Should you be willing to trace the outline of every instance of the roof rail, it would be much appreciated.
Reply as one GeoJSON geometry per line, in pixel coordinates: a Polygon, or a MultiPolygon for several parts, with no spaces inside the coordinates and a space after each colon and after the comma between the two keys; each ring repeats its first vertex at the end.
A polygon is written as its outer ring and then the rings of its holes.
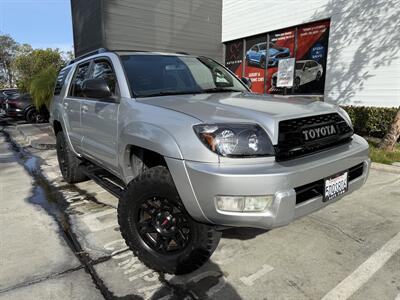
{"type": "Polygon", "coordinates": [[[172,53],[184,55],[190,55],[190,53],[185,52],[181,51],[177,52],[163,51],[159,50],[161,51],[156,50],[152,51],[148,50],[130,49],[119,49],[117,50],[111,50],[114,52],[139,52],[150,53],[154,52],[167,53],[172,53]]]}
{"type": "Polygon", "coordinates": [[[68,65],[70,65],[77,61],[81,60],[81,59],[97,54],[99,54],[104,53],[109,51],[105,48],[99,48],[99,49],[88,52],[84,54],[69,61],[68,65]]]}

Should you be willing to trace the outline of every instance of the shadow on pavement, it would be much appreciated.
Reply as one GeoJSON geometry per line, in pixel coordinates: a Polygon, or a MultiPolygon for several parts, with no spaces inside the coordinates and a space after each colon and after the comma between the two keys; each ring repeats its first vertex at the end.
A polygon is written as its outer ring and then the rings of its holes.
{"type": "Polygon", "coordinates": [[[219,266],[211,261],[210,261],[198,270],[190,274],[179,276],[175,276],[167,281],[163,274],[160,275],[160,280],[164,285],[152,295],[151,299],[175,300],[208,299],[221,299],[240,300],[241,298],[233,286],[227,282],[219,266]]]}
{"type": "Polygon", "coordinates": [[[222,238],[233,239],[248,240],[253,239],[259,235],[266,233],[269,230],[254,228],[231,228],[222,231],[222,238]]]}

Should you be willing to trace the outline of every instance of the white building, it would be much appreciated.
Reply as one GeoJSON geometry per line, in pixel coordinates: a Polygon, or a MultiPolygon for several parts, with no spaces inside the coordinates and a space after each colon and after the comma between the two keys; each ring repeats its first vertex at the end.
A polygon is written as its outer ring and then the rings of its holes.
{"type": "MultiPolygon", "coordinates": [[[[300,30],[302,24],[323,20],[330,21],[325,74],[326,79],[321,91],[313,94],[323,94],[325,101],[348,105],[382,106],[391,107],[400,105],[400,0],[277,0],[223,0],[222,15],[222,42],[228,47],[234,43],[244,41],[249,37],[268,33],[287,28],[295,30],[300,30]]],[[[244,62],[239,68],[239,74],[243,70],[242,75],[254,75],[254,72],[246,74],[244,62]]],[[[257,67],[258,61],[254,53],[255,60],[251,68],[257,67]]],[[[242,53],[245,57],[248,49],[244,49],[242,53]]],[[[314,56],[318,47],[312,50],[314,56]]],[[[264,75],[268,86],[268,76],[264,75]]],[[[298,37],[297,46],[302,38],[298,37]]],[[[264,92],[268,92],[268,88],[264,88],[264,92]]]]}

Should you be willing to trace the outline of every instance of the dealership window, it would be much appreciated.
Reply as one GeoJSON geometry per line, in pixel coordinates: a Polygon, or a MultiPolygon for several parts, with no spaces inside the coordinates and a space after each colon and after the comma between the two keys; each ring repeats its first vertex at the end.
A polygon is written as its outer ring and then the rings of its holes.
{"type": "Polygon", "coordinates": [[[252,81],[252,90],[257,93],[280,94],[302,94],[323,95],[324,91],[330,20],[320,21],[301,25],[225,43],[225,65],[239,77],[249,77],[252,81]]]}

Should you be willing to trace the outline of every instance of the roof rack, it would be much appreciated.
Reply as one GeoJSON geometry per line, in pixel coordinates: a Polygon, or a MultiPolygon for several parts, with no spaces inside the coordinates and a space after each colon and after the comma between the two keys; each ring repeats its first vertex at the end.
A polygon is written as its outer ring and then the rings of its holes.
{"type": "Polygon", "coordinates": [[[99,49],[88,52],[84,54],[69,61],[68,65],[70,65],[74,63],[75,62],[87,57],[97,54],[105,53],[106,52],[110,52],[105,48],[99,48],[99,49]]]}

